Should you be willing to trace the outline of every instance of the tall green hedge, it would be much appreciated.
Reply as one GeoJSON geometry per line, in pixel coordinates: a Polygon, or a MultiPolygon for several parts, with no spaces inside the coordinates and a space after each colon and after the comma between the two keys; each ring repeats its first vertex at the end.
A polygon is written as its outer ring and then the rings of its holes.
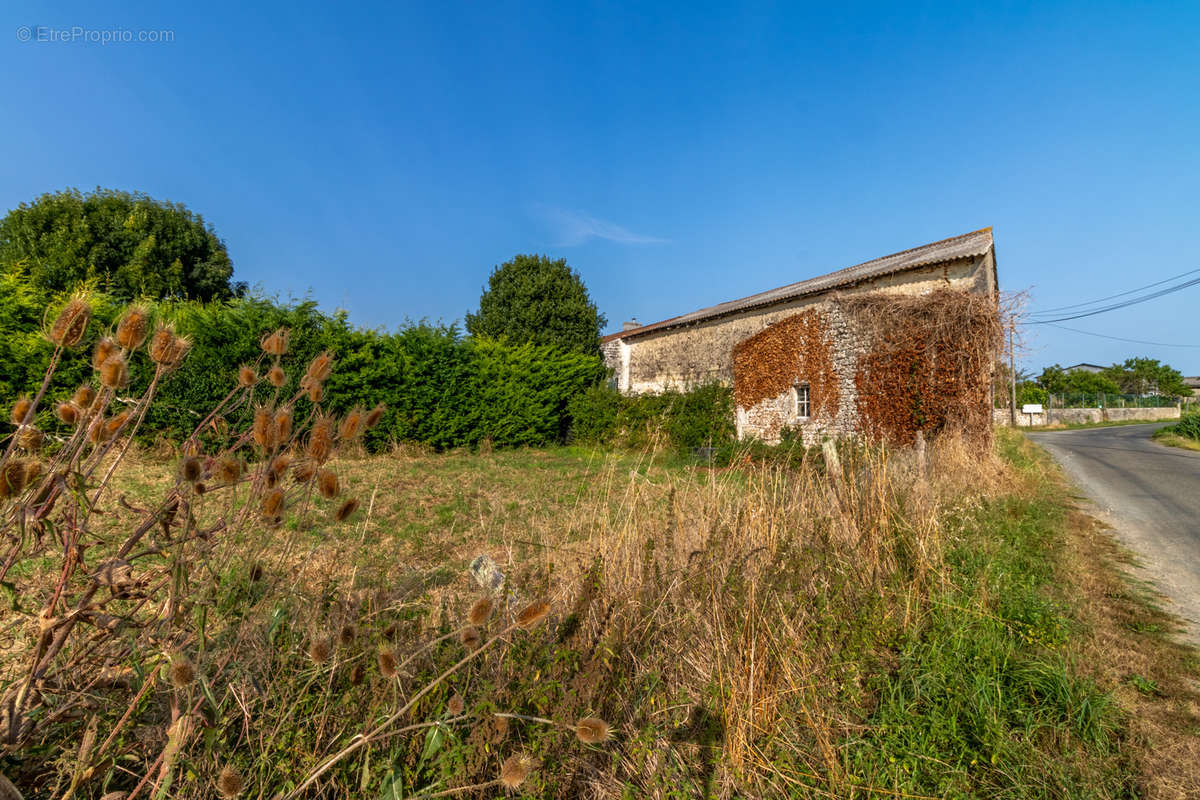
{"type": "MultiPolygon", "coordinates": [[[[291,330],[287,389],[294,390],[307,362],[324,349],[334,352],[335,372],[326,385],[325,407],[336,412],[383,403],[389,408],[380,424],[368,434],[367,445],[376,449],[395,439],[424,442],[440,449],[475,445],[487,439],[497,446],[535,446],[564,441],[569,427],[568,402],[604,376],[600,358],[547,346],[515,346],[464,337],[455,326],[409,324],[394,332],[354,328],[343,312],[324,314],[311,301],[282,303],[260,296],[209,303],[173,302],[154,304],[152,311],[194,342],[192,350],[182,367],[163,384],[142,428],[150,435],[175,439],[188,432],[232,388],[238,366],[259,358],[261,336],[282,326],[291,330]]],[[[7,408],[19,394],[36,392],[53,349],[40,332],[45,317],[62,298],[52,299],[32,289],[18,273],[3,273],[0,280],[0,399],[7,408]]],[[[95,317],[84,346],[68,354],[56,375],[50,398],[66,396],[90,376],[90,345],[114,324],[123,306],[102,295],[94,295],[95,317]]],[[[133,360],[135,386],[148,381],[144,359],[133,360]]]]}

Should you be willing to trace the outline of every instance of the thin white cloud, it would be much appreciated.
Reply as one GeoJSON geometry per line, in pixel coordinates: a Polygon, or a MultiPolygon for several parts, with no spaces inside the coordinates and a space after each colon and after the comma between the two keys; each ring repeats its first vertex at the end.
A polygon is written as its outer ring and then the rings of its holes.
{"type": "Polygon", "coordinates": [[[554,227],[557,239],[556,246],[573,246],[582,244],[593,239],[602,239],[622,244],[660,244],[670,241],[663,238],[636,233],[618,224],[583,213],[559,208],[547,207],[537,207],[536,212],[554,227]]]}

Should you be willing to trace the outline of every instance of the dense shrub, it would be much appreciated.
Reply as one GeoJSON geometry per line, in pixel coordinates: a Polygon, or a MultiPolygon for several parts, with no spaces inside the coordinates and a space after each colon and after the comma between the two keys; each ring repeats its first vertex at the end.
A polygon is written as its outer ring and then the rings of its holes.
{"type": "MultiPolygon", "coordinates": [[[[229,390],[228,372],[242,364],[254,366],[261,357],[260,341],[265,334],[282,327],[290,330],[290,351],[298,363],[306,363],[325,349],[333,353],[339,367],[325,388],[324,406],[336,414],[384,402],[388,410],[381,423],[366,436],[367,448],[376,450],[395,440],[422,441],[440,449],[475,445],[487,439],[497,446],[539,446],[564,441],[569,427],[568,402],[603,376],[601,358],[548,346],[511,346],[486,340],[465,338],[455,326],[409,324],[394,332],[353,328],[344,312],[324,314],[310,301],[283,303],[262,296],[207,303],[179,301],[153,304],[153,315],[193,342],[189,359],[159,389],[157,402],[148,409],[143,438],[173,438],[196,427],[204,411],[217,405],[229,390]]],[[[31,287],[17,271],[0,273],[0,387],[0,401],[8,405],[20,394],[35,394],[54,349],[37,330],[48,308],[60,302],[31,287]]],[[[117,304],[105,295],[91,295],[95,323],[79,351],[65,355],[49,386],[54,396],[68,393],[90,376],[90,348],[116,322],[117,304]]],[[[289,397],[298,390],[299,373],[288,373],[278,396],[289,397]]],[[[148,381],[147,366],[132,364],[133,379],[148,381]]],[[[297,402],[298,413],[307,415],[309,403],[304,398],[297,402]]],[[[39,422],[53,429],[52,415],[46,410],[39,422]]]]}
{"type": "Polygon", "coordinates": [[[1178,423],[1167,429],[1178,435],[1200,441],[1200,412],[1184,415],[1178,423]]]}
{"type": "Polygon", "coordinates": [[[682,392],[670,391],[660,394],[625,397],[609,386],[595,386],[574,398],[569,408],[572,441],[584,443],[610,443],[632,448],[644,447],[663,437],[677,450],[686,451],[698,447],[725,447],[733,443],[735,436],[732,388],[716,384],[708,384],[682,392]]]}

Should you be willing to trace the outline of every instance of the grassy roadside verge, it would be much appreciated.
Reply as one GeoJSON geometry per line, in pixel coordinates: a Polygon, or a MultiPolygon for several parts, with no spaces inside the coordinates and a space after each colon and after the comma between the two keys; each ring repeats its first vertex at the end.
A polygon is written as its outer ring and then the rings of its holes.
{"type": "Polygon", "coordinates": [[[1200,451],[1200,412],[1194,412],[1186,415],[1176,424],[1155,432],[1153,438],[1164,445],[1186,449],[1200,451]]]}
{"type": "Polygon", "coordinates": [[[1116,541],[1105,525],[1081,510],[1071,498],[1075,491],[1047,453],[1026,441],[1009,456],[1036,468],[1038,474],[1049,477],[1042,491],[1052,510],[1049,518],[1052,546],[1045,551],[1054,566],[1049,596],[1069,611],[1072,630],[1070,649],[1072,660],[1119,709],[1124,740],[1121,747],[1129,761],[1136,797],[1171,799],[1195,797],[1200,778],[1200,652],[1174,636],[1181,628],[1178,619],[1164,611],[1154,590],[1128,572],[1136,559],[1116,541]]]}
{"type": "Polygon", "coordinates": [[[1187,437],[1178,434],[1168,430],[1163,430],[1155,433],[1152,438],[1156,441],[1167,446],[1174,447],[1196,451],[1200,451],[1200,441],[1187,437]]]}

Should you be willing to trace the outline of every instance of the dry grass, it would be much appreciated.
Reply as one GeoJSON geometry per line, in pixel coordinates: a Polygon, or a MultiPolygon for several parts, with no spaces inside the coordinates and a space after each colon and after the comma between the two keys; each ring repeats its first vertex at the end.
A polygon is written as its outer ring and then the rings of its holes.
{"type": "MultiPolygon", "coordinates": [[[[298,405],[276,396],[269,415],[232,364],[223,436],[184,443],[205,465],[134,450],[122,433],[77,450],[95,480],[30,538],[18,524],[48,508],[38,485],[19,491],[4,505],[8,579],[17,611],[3,619],[4,772],[31,796],[262,796],[497,796],[516,789],[530,796],[636,797],[1103,796],[1130,784],[1133,752],[1173,776],[1191,744],[1160,762],[1143,744],[1131,749],[1109,701],[1072,665],[1071,602],[1052,599],[1062,514],[1011,433],[998,436],[1007,457],[947,434],[920,451],[844,445],[830,454],[703,469],[657,455],[573,449],[434,454],[410,446],[369,458],[348,445],[326,462],[338,436],[351,439],[364,414],[331,419],[298,405]],[[507,576],[485,615],[467,567],[482,554],[507,576]],[[222,457],[247,458],[236,479],[220,480],[222,457]],[[352,495],[361,509],[342,524],[332,515],[352,495]],[[292,477],[311,459],[334,478],[292,477]]],[[[263,341],[274,367],[287,342],[282,332],[263,341]]],[[[1137,731],[1154,742],[1170,720],[1137,731]]]]}

